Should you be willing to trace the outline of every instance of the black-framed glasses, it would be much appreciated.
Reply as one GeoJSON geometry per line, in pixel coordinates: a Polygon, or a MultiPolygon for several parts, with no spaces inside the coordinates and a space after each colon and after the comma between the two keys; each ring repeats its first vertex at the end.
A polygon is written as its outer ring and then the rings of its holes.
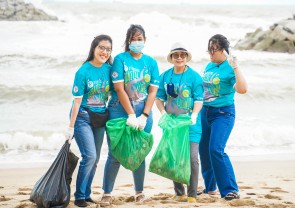
{"type": "Polygon", "coordinates": [[[179,53],[173,53],[172,56],[174,59],[178,59],[180,56],[182,60],[183,59],[187,57],[187,54],[185,53],[177,54],[179,53]]]}
{"type": "Polygon", "coordinates": [[[216,48],[211,47],[210,49],[209,47],[207,52],[211,54],[212,55],[216,52],[221,50],[218,48],[214,49],[216,48]]]}
{"type": "Polygon", "coordinates": [[[112,52],[112,48],[106,48],[108,47],[98,45],[98,48],[100,52],[105,53],[103,52],[110,53],[112,52]]]}

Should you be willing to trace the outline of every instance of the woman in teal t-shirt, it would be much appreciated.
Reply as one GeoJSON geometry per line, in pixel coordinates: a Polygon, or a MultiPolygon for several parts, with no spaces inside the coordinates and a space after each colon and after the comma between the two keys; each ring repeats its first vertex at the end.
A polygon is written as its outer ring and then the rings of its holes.
{"type": "Polygon", "coordinates": [[[112,39],[107,35],[98,35],[92,42],[88,57],[84,63],[76,73],[72,90],[74,98],[69,126],[66,132],[66,139],[70,141],[74,135],[77,144],[81,153],[82,157],[79,168],[76,183],[76,192],[74,193],[75,199],[74,204],[79,207],[87,207],[87,202],[91,203],[95,203],[91,198],[91,184],[96,171],[97,164],[99,160],[101,148],[103,141],[105,130],[105,126],[98,127],[91,125],[89,112],[100,113],[104,113],[106,110],[106,104],[110,87],[110,70],[112,62],[111,54],[112,48],[112,39]]]}
{"type": "Polygon", "coordinates": [[[229,41],[222,35],[217,34],[210,38],[208,45],[208,51],[211,61],[207,66],[203,74],[204,92],[204,105],[201,113],[202,127],[202,136],[199,149],[201,164],[201,170],[204,180],[205,188],[204,193],[210,194],[212,195],[217,194],[217,185],[222,198],[228,200],[237,199],[239,198],[238,189],[233,168],[228,156],[224,151],[235,121],[235,113],[234,96],[235,92],[243,94],[247,92],[247,84],[238,66],[236,57],[231,56],[229,49],[229,41]]]}
{"type": "MultiPolygon", "coordinates": [[[[109,102],[108,107],[110,114],[110,119],[121,118],[127,118],[126,124],[130,126],[144,131],[150,133],[151,131],[153,122],[151,109],[155,99],[159,83],[159,75],[157,63],[155,59],[143,53],[142,52],[146,39],[145,32],[141,25],[131,25],[127,31],[125,42],[125,52],[118,54],[114,59],[114,63],[111,70],[111,77],[114,87],[114,91],[112,91],[112,96],[109,102]]],[[[103,206],[109,206],[112,202],[112,197],[111,195],[120,165],[120,162],[112,155],[110,147],[110,138],[108,137],[109,150],[104,172],[103,187],[104,193],[100,205],[103,206]]],[[[133,172],[135,194],[134,198],[136,202],[144,202],[144,197],[143,191],[144,187],[145,167],[145,161],[143,161],[139,168],[133,172]]]]}
{"type": "MultiPolygon", "coordinates": [[[[198,148],[202,133],[201,124],[199,113],[202,107],[203,101],[203,85],[201,76],[186,64],[191,60],[191,54],[187,49],[187,48],[180,43],[175,43],[172,47],[170,52],[167,57],[168,62],[172,63],[174,66],[163,73],[160,77],[160,83],[157,95],[156,104],[162,115],[166,113],[175,115],[186,114],[190,115],[191,117],[192,124],[189,129],[190,147],[190,159],[191,167],[190,184],[188,187],[187,195],[188,195],[187,201],[192,203],[196,202],[198,182],[199,163],[198,158],[198,148]]],[[[184,200],[185,192],[183,184],[174,181],[174,188],[176,195],[176,199],[184,200]]]]}

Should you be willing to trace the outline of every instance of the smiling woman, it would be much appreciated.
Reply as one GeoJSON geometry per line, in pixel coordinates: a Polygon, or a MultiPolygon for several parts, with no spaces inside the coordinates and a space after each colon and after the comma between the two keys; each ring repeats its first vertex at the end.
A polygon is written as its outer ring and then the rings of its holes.
{"type": "Polygon", "coordinates": [[[111,54],[112,48],[112,39],[107,35],[98,35],[92,42],[88,57],[84,63],[77,72],[75,76],[72,93],[74,97],[74,101],[72,106],[70,122],[68,129],[65,134],[69,143],[74,136],[82,156],[77,177],[75,197],[75,205],[79,207],[86,207],[88,202],[92,203],[94,202],[91,198],[91,186],[93,178],[95,174],[98,161],[99,161],[101,148],[103,141],[105,129],[105,123],[108,118],[108,112],[106,108],[106,104],[108,100],[108,94],[110,82],[110,70],[112,62],[111,54]]]}

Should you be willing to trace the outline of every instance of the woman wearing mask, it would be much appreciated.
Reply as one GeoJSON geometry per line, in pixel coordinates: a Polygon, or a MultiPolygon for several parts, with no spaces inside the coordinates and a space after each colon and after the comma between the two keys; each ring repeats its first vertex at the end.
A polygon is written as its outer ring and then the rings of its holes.
{"type": "Polygon", "coordinates": [[[217,34],[210,38],[208,44],[208,51],[211,61],[207,66],[204,72],[203,78],[204,86],[204,106],[201,113],[202,123],[202,136],[199,147],[201,164],[205,187],[204,193],[211,194],[217,194],[217,185],[222,198],[225,198],[226,200],[239,199],[238,189],[233,168],[228,156],[224,151],[227,142],[234,125],[235,117],[235,111],[234,96],[235,92],[243,94],[247,92],[247,84],[241,70],[239,69],[236,57],[232,57],[229,50],[229,41],[223,35],[217,34]]]}
{"type": "MultiPolygon", "coordinates": [[[[166,113],[177,115],[183,114],[187,114],[191,116],[191,121],[192,123],[189,129],[190,147],[190,159],[191,167],[190,184],[187,188],[187,194],[188,196],[187,201],[192,203],[196,202],[199,166],[198,156],[199,142],[201,138],[201,120],[199,115],[203,102],[203,84],[202,79],[198,73],[187,65],[186,63],[190,61],[192,56],[185,46],[180,43],[175,43],[172,47],[170,52],[167,57],[168,62],[172,63],[174,66],[163,73],[160,77],[160,83],[156,101],[157,106],[162,115],[166,113]]],[[[186,196],[183,184],[174,181],[174,188],[176,195],[176,199],[183,200],[186,196]]]]}
{"type": "Polygon", "coordinates": [[[107,35],[99,35],[92,41],[88,57],[84,63],[76,73],[72,90],[74,98],[71,114],[69,127],[65,134],[66,135],[66,139],[70,141],[74,135],[77,144],[81,153],[82,157],[79,168],[76,183],[75,199],[74,204],[79,207],[84,207],[88,206],[87,202],[95,203],[91,198],[91,184],[96,171],[97,164],[99,160],[101,147],[103,142],[105,127],[93,127],[93,125],[90,121],[90,114],[99,114],[104,115],[106,111],[106,104],[110,87],[110,72],[112,61],[111,55],[112,47],[112,39],[107,35]]]}
{"type": "MultiPolygon", "coordinates": [[[[120,118],[124,117],[127,118],[127,125],[150,133],[152,126],[152,113],[151,109],[155,99],[159,82],[159,75],[157,62],[151,57],[142,53],[143,48],[146,40],[145,31],[141,25],[131,25],[127,31],[125,42],[125,52],[121,53],[115,57],[111,72],[111,78],[114,85],[114,90],[109,105],[110,119],[120,118]]],[[[120,164],[112,155],[110,149],[110,143],[108,137],[109,151],[104,172],[103,186],[104,194],[101,200],[101,206],[109,206],[112,201],[111,192],[112,192],[116,177],[119,170],[120,164]]],[[[144,160],[137,170],[133,172],[133,175],[135,187],[135,202],[143,202],[144,199],[143,190],[145,171],[145,162],[144,160]]]]}

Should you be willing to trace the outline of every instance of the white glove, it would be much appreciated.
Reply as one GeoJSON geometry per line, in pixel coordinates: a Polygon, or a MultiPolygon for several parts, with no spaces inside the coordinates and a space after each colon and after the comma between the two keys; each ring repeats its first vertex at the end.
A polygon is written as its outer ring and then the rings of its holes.
{"type": "Polygon", "coordinates": [[[70,127],[68,127],[64,134],[65,136],[65,140],[68,140],[69,145],[70,144],[74,134],[74,128],[70,127]]]}
{"type": "Polygon", "coordinates": [[[162,116],[167,113],[165,110],[162,110],[161,113],[162,116]]]}
{"type": "Polygon", "coordinates": [[[192,121],[191,125],[195,125],[196,123],[197,118],[198,114],[194,113],[192,113],[191,116],[191,123],[192,121]]]}
{"type": "Polygon", "coordinates": [[[142,115],[137,118],[138,120],[138,126],[139,130],[143,130],[145,128],[147,121],[147,117],[146,116],[142,114],[142,115]]]}
{"type": "Polygon", "coordinates": [[[229,62],[229,63],[233,68],[234,69],[239,67],[238,65],[238,61],[236,56],[231,54],[233,53],[232,52],[230,48],[229,51],[229,55],[225,50],[223,51],[229,62]]]}
{"type": "Polygon", "coordinates": [[[138,128],[138,121],[135,114],[129,114],[126,122],[127,125],[132,127],[136,129],[138,128]]]}

